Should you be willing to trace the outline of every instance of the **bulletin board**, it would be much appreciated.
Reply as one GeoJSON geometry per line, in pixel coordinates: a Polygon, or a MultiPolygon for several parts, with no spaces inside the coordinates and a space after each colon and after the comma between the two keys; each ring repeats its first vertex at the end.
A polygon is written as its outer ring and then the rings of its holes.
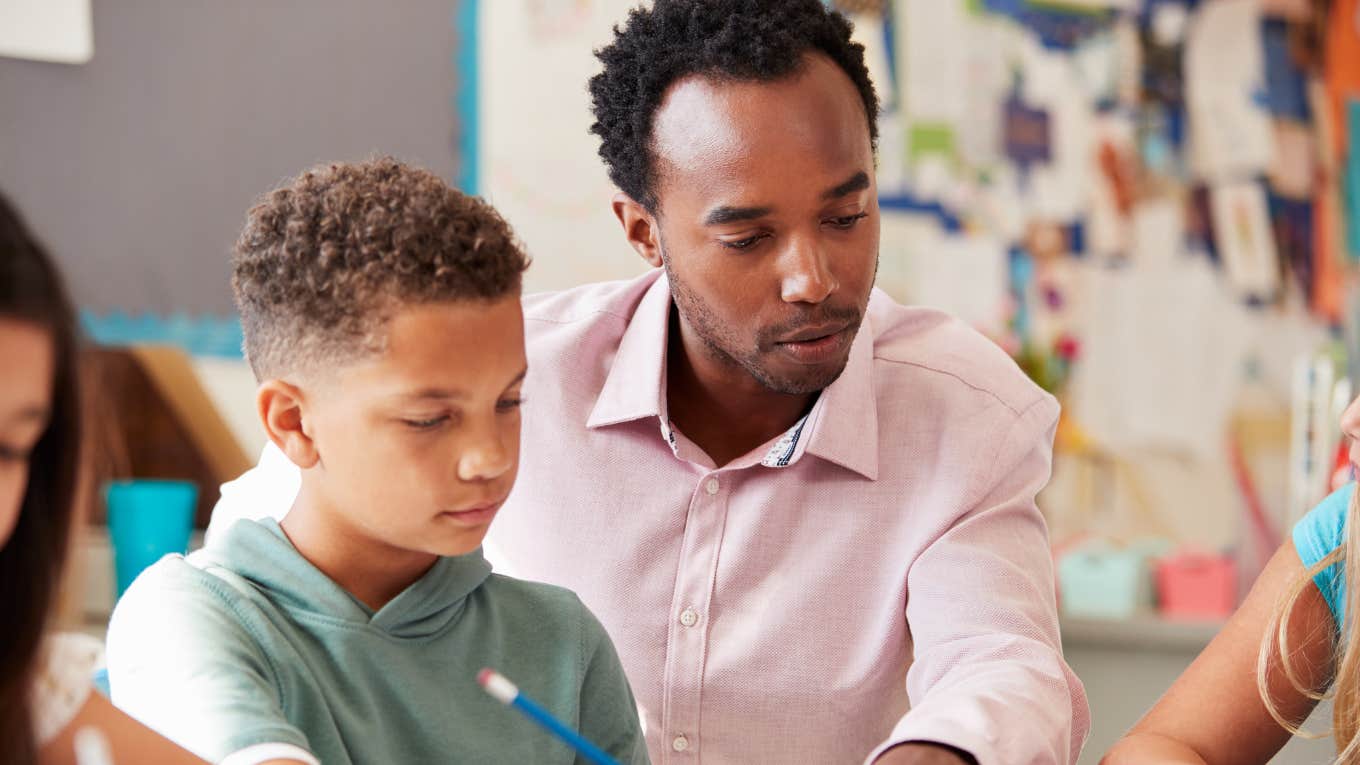
{"type": "MultiPolygon", "coordinates": [[[[1360,86],[1345,83],[1360,27],[1329,23],[1356,0],[1063,0],[833,0],[853,21],[882,103],[878,171],[883,213],[879,286],[901,302],[947,309],[999,342],[1037,382],[1059,396],[1082,444],[1151,464],[1141,504],[1161,509],[1160,531],[1219,547],[1240,533],[1234,513],[1200,513],[1202,507],[1235,508],[1242,503],[1222,444],[1239,407],[1246,371],[1286,410],[1295,389],[1300,355],[1327,348],[1358,322],[1346,296],[1357,256],[1354,188],[1360,189],[1360,153],[1348,151],[1350,133],[1360,126],[1360,86]]],[[[599,67],[591,51],[606,42],[635,0],[500,0],[467,4],[476,39],[476,91],[463,117],[476,133],[467,148],[476,170],[466,181],[506,213],[536,258],[526,286],[537,291],[633,275],[644,267],[620,235],[608,205],[613,192],[591,134],[586,81],[599,67]]]]}

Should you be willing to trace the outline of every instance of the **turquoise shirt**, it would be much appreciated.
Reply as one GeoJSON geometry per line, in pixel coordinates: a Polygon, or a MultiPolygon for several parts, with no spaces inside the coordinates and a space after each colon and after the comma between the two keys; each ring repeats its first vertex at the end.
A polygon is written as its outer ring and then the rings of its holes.
{"type": "MultiPolygon", "coordinates": [[[[1345,537],[1345,524],[1352,495],[1356,484],[1350,483],[1333,493],[1296,524],[1293,533],[1294,544],[1305,569],[1311,568],[1344,543],[1345,537]]],[[[1345,595],[1344,562],[1339,562],[1325,568],[1315,575],[1314,581],[1327,603],[1338,628],[1343,624],[1345,595]]]]}
{"type": "Polygon", "coordinates": [[[115,608],[108,639],[108,670],[115,705],[211,762],[260,744],[288,744],[306,749],[326,765],[353,763],[582,763],[573,750],[483,692],[475,679],[483,666],[498,669],[531,698],[624,763],[648,762],[634,700],[614,649],[601,625],[570,590],[495,575],[480,553],[440,559],[428,573],[375,613],[303,559],[274,521],[239,521],[207,548],[187,557],[169,556],[141,575],[115,608]]]}

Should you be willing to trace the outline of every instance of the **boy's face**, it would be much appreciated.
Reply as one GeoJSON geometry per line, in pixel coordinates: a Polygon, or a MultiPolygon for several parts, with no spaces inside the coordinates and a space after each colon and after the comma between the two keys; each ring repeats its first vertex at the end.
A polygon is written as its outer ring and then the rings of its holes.
{"type": "Polygon", "coordinates": [[[520,391],[526,370],[522,309],[517,294],[499,300],[432,304],[399,310],[386,325],[386,350],[340,368],[303,393],[302,426],[314,445],[318,462],[304,473],[304,484],[341,533],[401,550],[444,555],[462,555],[478,548],[493,517],[510,492],[517,473],[520,437],[520,391]]]}

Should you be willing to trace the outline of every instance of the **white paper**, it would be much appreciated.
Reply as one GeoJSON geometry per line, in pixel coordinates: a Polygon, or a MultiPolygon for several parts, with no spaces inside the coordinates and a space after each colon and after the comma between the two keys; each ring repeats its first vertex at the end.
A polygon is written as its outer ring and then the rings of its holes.
{"type": "Polygon", "coordinates": [[[1184,219],[1183,208],[1178,199],[1162,197],[1145,201],[1135,206],[1132,218],[1133,259],[1137,268],[1146,269],[1168,270],[1184,258],[1184,219]]]}
{"type": "Polygon", "coordinates": [[[1211,218],[1217,247],[1230,283],[1242,295],[1269,296],[1277,290],[1280,284],[1278,255],[1270,223],[1265,192],[1259,183],[1251,181],[1216,185],[1210,189],[1211,218]]]}
{"type": "Polygon", "coordinates": [[[1143,63],[1143,54],[1137,24],[1133,19],[1125,16],[1117,20],[1113,28],[1117,75],[1117,96],[1120,104],[1131,105],[1138,103],[1141,91],[1141,75],[1143,63]]]}
{"type": "Polygon", "coordinates": [[[1180,44],[1184,39],[1189,19],[1189,13],[1186,5],[1178,3],[1163,3],[1154,8],[1151,21],[1151,37],[1159,46],[1168,47],[1180,44]]]}
{"type": "Polygon", "coordinates": [[[1206,458],[1221,452],[1225,429],[1239,384],[1242,359],[1250,343],[1245,313],[1204,258],[1181,258],[1160,268],[1110,268],[1085,264],[1085,288],[1081,293],[1082,356],[1075,370],[1069,402],[1079,427],[1115,452],[1150,449],[1206,458]]]}
{"type": "Polygon", "coordinates": [[[966,98],[968,46],[960,43],[968,38],[966,11],[961,0],[895,0],[895,26],[899,81],[898,104],[911,121],[940,122],[957,125],[966,117],[966,98]]]}
{"type": "Polygon", "coordinates": [[[964,43],[966,53],[963,118],[956,128],[958,153],[963,161],[971,167],[988,167],[996,165],[1003,157],[1003,102],[1012,85],[1011,57],[1021,35],[1016,26],[998,16],[968,16],[965,25],[969,35],[964,43]]]}
{"type": "Polygon", "coordinates": [[[1264,57],[1260,35],[1260,0],[1218,0],[1200,6],[1192,18],[1187,37],[1184,61],[1187,103],[1189,114],[1191,167],[1199,178],[1212,181],[1228,180],[1264,173],[1273,159],[1274,139],[1269,115],[1253,98],[1264,86],[1264,57]]]}
{"type": "Polygon", "coordinates": [[[1131,119],[1116,112],[1099,116],[1093,126],[1093,136],[1090,156],[1092,181],[1090,210],[1086,220],[1086,242],[1088,253],[1105,258],[1128,251],[1132,241],[1131,222],[1119,208],[1114,185],[1101,165],[1101,153],[1104,145],[1109,144],[1122,156],[1132,156],[1135,151],[1135,129],[1131,119]]]}
{"type": "Polygon", "coordinates": [[[883,290],[900,303],[909,303],[912,295],[912,283],[911,264],[915,253],[932,246],[944,234],[937,219],[928,214],[891,211],[884,210],[880,218],[880,257],[876,286],[883,290]]]}
{"type": "Polygon", "coordinates": [[[896,94],[891,86],[894,81],[887,51],[883,17],[876,14],[859,13],[849,16],[853,26],[852,39],[865,47],[864,59],[871,79],[880,95],[881,110],[890,112],[896,109],[896,94]]]}
{"type": "Polygon", "coordinates": [[[1007,163],[998,166],[989,172],[989,183],[979,188],[968,209],[980,217],[989,232],[1007,241],[1018,241],[1024,236],[1027,223],[1031,216],[1028,199],[1022,192],[1019,173],[1013,165],[1007,163]]]}
{"type": "Polygon", "coordinates": [[[1037,165],[1030,170],[1032,213],[1045,220],[1072,222],[1090,209],[1093,181],[1093,145],[1096,133],[1091,103],[1084,95],[1070,66],[1066,65],[1063,70],[1064,76],[1062,88],[1048,106],[1050,130],[1050,162],[1037,165]]]}
{"type": "Polygon", "coordinates": [[[900,112],[882,113],[879,123],[877,184],[881,196],[890,196],[904,192],[909,189],[906,129],[900,112]]]}
{"type": "Polygon", "coordinates": [[[90,0],[0,0],[0,56],[4,56],[62,63],[81,64],[91,60],[93,53],[93,36],[90,0]]]}
{"type": "Polygon", "coordinates": [[[1008,264],[1006,248],[1000,240],[988,236],[945,233],[931,218],[917,214],[884,214],[881,233],[879,286],[903,303],[934,308],[951,314],[990,336],[997,337],[1004,331],[1008,298],[1008,264]]]}
{"type": "Polygon", "coordinates": [[[1084,91],[1090,100],[1095,101],[1116,98],[1119,80],[1116,38],[1114,32],[1108,31],[1094,35],[1079,45],[1072,56],[1084,91]]]}

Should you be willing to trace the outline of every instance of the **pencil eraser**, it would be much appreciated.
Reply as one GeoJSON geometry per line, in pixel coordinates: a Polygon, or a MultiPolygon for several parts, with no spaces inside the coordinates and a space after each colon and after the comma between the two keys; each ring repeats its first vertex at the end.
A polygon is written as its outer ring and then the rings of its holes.
{"type": "Polygon", "coordinates": [[[478,675],[478,681],[488,694],[505,704],[512,704],[519,695],[519,689],[506,678],[496,671],[487,668],[482,670],[478,675]]]}

